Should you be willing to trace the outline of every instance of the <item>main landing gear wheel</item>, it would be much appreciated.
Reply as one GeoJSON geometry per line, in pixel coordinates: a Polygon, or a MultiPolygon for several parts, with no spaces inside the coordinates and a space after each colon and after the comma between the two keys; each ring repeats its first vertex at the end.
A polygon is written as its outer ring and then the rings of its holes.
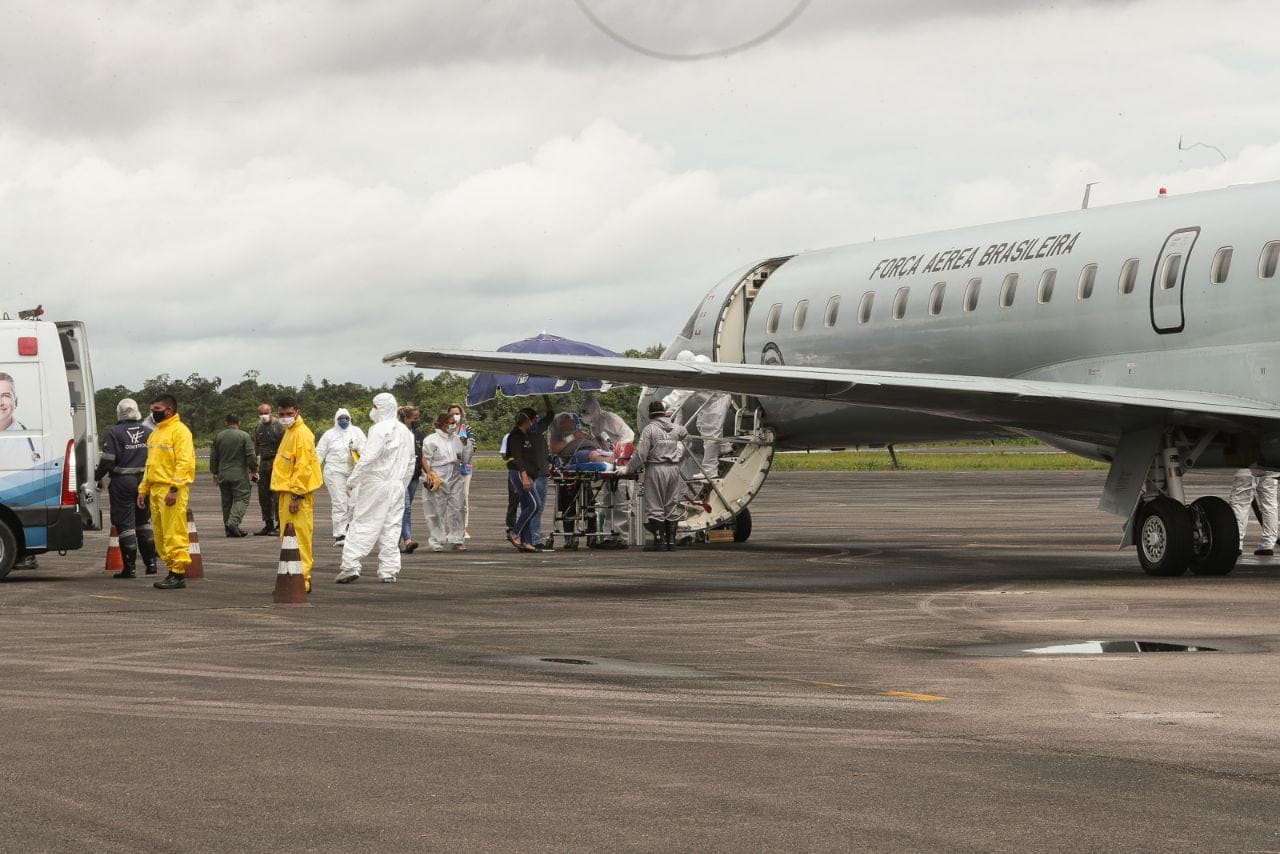
{"type": "Polygon", "coordinates": [[[1143,570],[1149,575],[1170,577],[1182,575],[1191,563],[1193,552],[1192,515],[1188,508],[1168,497],[1160,496],[1142,505],[1138,508],[1135,528],[1137,554],[1143,570]]]}
{"type": "Polygon", "coordinates": [[[1192,557],[1190,567],[1192,573],[1199,575],[1224,575],[1230,573],[1234,567],[1238,556],[1239,534],[1235,516],[1229,503],[1215,496],[1205,496],[1194,501],[1188,508],[1192,526],[1192,557]]]}
{"type": "Polygon", "coordinates": [[[734,542],[740,543],[746,541],[752,533],[752,518],[749,509],[743,508],[735,518],[734,522],[733,537],[734,542]]]}

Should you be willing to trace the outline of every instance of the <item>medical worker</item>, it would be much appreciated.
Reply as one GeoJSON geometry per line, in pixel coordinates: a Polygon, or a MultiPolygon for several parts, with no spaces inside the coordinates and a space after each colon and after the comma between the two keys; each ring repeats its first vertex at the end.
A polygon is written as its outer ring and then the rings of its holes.
{"type": "Polygon", "coordinates": [[[278,493],[278,510],[279,534],[282,541],[288,524],[293,524],[303,570],[305,591],[310,592],[313,563],[314,495],[324,481],[317,454],[314,435],[301,416],[296,399],[289,397],[283,397],[277,400],[277,420],[284,432],[278,447],[271,472],[271,491],[278,493]]]}
{"type": "Polygon", "coordinates": [[[138,506],[138,488],[145,471],[148,454],[147,438],[153,428],[144,424],[138,405],[132,398],[124,398],[117,405],[117,423],[108,431],[95,475],[100,492],[102,478],[110,472],[109,496],[111,524],[117,528],[124,569],[112,576],[119,579],[136,578],[136,556],[141,552],[146,574],[157,574],[155,542],[149,505],[138,506]]]}
{"type": "Polygon", "coordinates": [[[397,418],[397,402],[394,396],[386,392],[375,395],[370,416],[373,422],[361,455],[348,480],[353,503],[353,517],[344,542],[340,569],[336,583],[351,583],[360,577],[360,560],[378,548],[378,577],[381,582],[396,582],[401,563],[399,546],[406,492],[414,463],[414,437],[409,428],[397,418]]]}
{"type": "Polygon", "coordinates": [[[424,440],[422,448],[422,467],[427,478],[440,480],[438,488],[427,492],[425,499],[431,506],[432,512],[428,514],[428,547],[435,552],[443,551],[446,543],[458,551],[465,550],[464,537],[464,479],[462,473],[463,445],[458,436],[459,423],[450,412],[444,412],[436,419],[434,432],[424,440]]]}
{"type": "Polygon", "coordinates": [[[1244,468],[1236,471],[1231,492],[1230,500],[1237,522],[1239,538],[1238,549],[1242,553],[1244,549],[1246,528],[1251,514],[1251,505],[1256,496],[1261,526],[1261,536],[1258,547],[1253,553],[1258,556],[1272,556],[1277,538],[1277,471],[1244,468]]]}
{"type": "Polygon", "coordinates": [[[478,441],[471,428],[465,421],[465,412],[461,404],[451,404],[447,410],[457,427],[456,433],[463,447],[460,472],[463,482],[463,533],[464,539],[470,539],[469,528],[469,495],[472,478],[474,472],[473,459],[475,447],[478,441]]]}
{"type": "MultiPolygon", "coordinates": [[[[719,463],[721,454],[733,449],[731,444],[723,443],[724,429],[730,405],[730,395],[722,392],[705,392],[695,417],[695,426],[702,441],[702,459],[701,466],[704,476],[709,480],[719,477],[719,463]]],[[[700,354],[695,357],[695,363],[703,363],[710,364],[711,360],[707,356],[700,354]]]]}
{"type": "Polygon", "coordinates": [[[334,418],[334,426],[323,434],[317,445],[317,455],[323,468],[323,478],[331,500],[332,531],[336,545],[341,545],[344,541],[351,517],[351,511],[347,482],[350,472],[363,448],[366,440],[365,433],[357,426],[353,425],[349,411],[344,408],[337,408],[334,418]]]}
{"type": "MultiPolygon", "coordinates": [[[[598,492],[598,505],[605,513],[610,535],[599,544],[607,548],[626,548],[630,532],[630,512],[635,486],[632,480],[614,479],[598,492]]],[[[616,413],[603,409],[594,395],[589,395],[583,405],[582,413],[584,422],[602,445],[615,453],[615,460],[623,464],[627,461],[618,457],[625,446],[634,443],[635,433],[629,424],[616,413]]]]}
{"type": "Polygon", "coordinates": [[[156,427],[147,438],[147,459],[142,480],[138,487],[138,505],[139,509],[149,507],[156,532],[157,552],[169,570],[166,578],[153,584],[156,589],[177,589],[185,587],[185,573],[191,561],[187,517],[190,485],[194,482],[196,470],[195,453],[192,434],[177,413],[177,400],[170,395],[160,395],[150,403],[150,413],[156,427]]]}
{"type": "Polygon", "coordinates": [[[678,502],[683,483],[679,464],[683,456],[684,442],[688,435],[686,428],[672,422],[663,402],[655,400],[649,403],[649,421],[642,430],[627,470],[632,473],[644,472],[644,496],[646,524],[654,539],[652,546],[645,546],[645,551],[656,551],[664,547],[669,551],[674,549],[676,530],[680,515],[678,502]]]}

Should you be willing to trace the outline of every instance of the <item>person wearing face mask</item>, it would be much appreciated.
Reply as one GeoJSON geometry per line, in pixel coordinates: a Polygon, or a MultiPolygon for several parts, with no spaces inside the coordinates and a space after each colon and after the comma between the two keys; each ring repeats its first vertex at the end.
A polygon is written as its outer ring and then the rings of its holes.
{"type": "Polygon", "coordinates": [[[366,442],[366,436],[359,427],[352,424],[349,411],[344,408],[337,408],[334,418],[334,426],[324,433],[318,443],[316,451],[323,469],[323,476],[331,501],[332,531],[336,545],[341,545],[345,538],[351,516],[347,479],[366,442]]]}
{"type": "Polygon", "coordinates": [[[150,403],[150,411],[156,427],[147,438],[147,458],[142,480],[139,485],[137,502],[140,509],[149,506],[155,531],[157,553],[168,569],[166,578],[153,584],[158,589],[179,589],[185,587],[185,574],[190,562],[190,543],[186,516],[189,498],[189,489],[195,478],[196,469],[194,444],[191,432],[178,416],[176,398],[161,394],[150,403]]]}
{"type": "Polygon", "coordinates": [[[264,526],[260,531],[254,533],[258,536],[265,536],[279,533],[277,509],[278,498],[272,490],[270,473],[273,468],[275,457],[284,435],[284,427],[274,418],[269,404],[263,403],[258,408],[259,423],[255,431],[254,449],[258,464],[258,471],[265,474],[258,481],[258,495],[264,526]]]}
{"type": "Polygon", "coordinates": [[[460,470],[462,479],[463,509],[463,539],[470,539],[469,528],[469,491],[474,470],[472,461],[477,440],[470,427],[465,421],[465,413],[461,404],[453,404],[448,407],[448,413],[457,427],[456,434],[462,445],[462,457],[460,463],[460,470]]]}
{"type": "Polygon", "coordinates": [[[364,449],[348,480],[353,495],[354,513],[343,548],[340,570],[335,582],[342,584],[352,583],[360,577],[362,558],[378,548],[378,577],[381,582],[396,582],[401,565],[398,542],[401,531],[404,498],[414,464],[413,454],[414,440],[409,428],[397,417],[397,402],[393,395],[384,392],[375,396],[370,416],[373,421],[364,449]]]}
{"type": "Polygon", "coordinates": [[[399,408],[396,418],[409,429],[414,439],[414,450],[409,481],[405,491],[399,551],[410,554],[416,550],[419,544],[412,539],[412,507],[421,479],[422,472],[419,463],[424,435],[420,430],[420,412],[417,407],[406,405],[399,408]]]}
{"type": "Polygon", "coordinates": [[[316,448],[314,434],[302,419],[296,399],[283,397],[277,400],[277,418],[284,431],[274,462],[270,477],[272,491],[279,494],[277,517],[281,539],[289,523],[293,524],[302,566],[305,591],[310,592],[313,563],[314,494],[324,482],[316,448]]]}
{"type": "Polygon", "coordinates": [[[134,578],[137,555],[142,554],[146,575],[157,573],[155,543],[149,506],[138,506],[138,486],[144,473],[148,454],[146,440],[153,427],[145,425],[137,403],[131,398],[123,398],[117,405],[118,423],[109,430],[95,473],[100,492],[102,479],[110,473],[109,495],[111,524],[117,528],[124,568],[112,577],[120,579],[134,578]]]}
{"type": "Polygon", "coordinates": [[[459,424],[448,411],[436,418],[434,433],[424,440],[422,451],[422,468],[429,477],[433,475],[441,480],[439,487],[424,497],[434,511],[428,515],[429,533],[428,546],[433,551],[443,551],[446,544],[458,551],[465,550],[463,524],[463,478],[461,472],[463,447],[458,435],[459,424]]]}

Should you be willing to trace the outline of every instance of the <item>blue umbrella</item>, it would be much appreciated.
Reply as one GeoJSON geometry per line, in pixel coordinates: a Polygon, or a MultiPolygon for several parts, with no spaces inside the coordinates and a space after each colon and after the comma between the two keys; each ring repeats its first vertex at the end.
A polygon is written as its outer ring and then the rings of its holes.
{"type": "MultiPolygon", "coordinates": [[[[571,391],[575,385],[582,390],[591,391],[599,390],[606,384],[601,381],[565,381],[550,377],[489,373],[476,373],[469,382],[466,404],[472,406],[494,399],[500,390],[504,396],[531,396],[571,391]]],[[[497,351],[506,352],[610,357],[621,355],[602,347],[543,333],[537,336],[501,346],[497,351]]]]}

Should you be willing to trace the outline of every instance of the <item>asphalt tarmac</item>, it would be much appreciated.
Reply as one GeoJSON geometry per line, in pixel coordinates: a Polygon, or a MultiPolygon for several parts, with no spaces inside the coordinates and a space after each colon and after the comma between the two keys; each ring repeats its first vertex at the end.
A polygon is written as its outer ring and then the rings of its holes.
{"type": "MultiPolygon", "coordinates": [[[[1280,851],[1280,559],[1245,558],[1229,577],[1149,579],[1119,545],[1119,521],[1095,510],[1103,475],[1097,472],[775,474],[755,503],[751,541],[661,553],[589,551],[520,555],[502,540],[502,476],[477,474],[468,552],[409,555],[398,584],[377,584],[371,560],[358,584],[334,585],[337,562],[322,491],[314,591],[307,607],[272,606],[278,544],[270,538],[224,539],[213,487],[204,476],[193,497],[207,578],[178,591],[153,590],[150,578],[118,582],[103,571],[105,534],[81,552],[43,557],[40,571],[13,573],[0,588],[0,714],[4,717],[0,851],[676,851],[1280,851]],[[1121,639],[1210,645],[1219,651],[1027,655],[1023,649],[1121,639]]],[[[1190,494],[1226,493],[1228,476],[1192,476],[1190,494]]]]}

